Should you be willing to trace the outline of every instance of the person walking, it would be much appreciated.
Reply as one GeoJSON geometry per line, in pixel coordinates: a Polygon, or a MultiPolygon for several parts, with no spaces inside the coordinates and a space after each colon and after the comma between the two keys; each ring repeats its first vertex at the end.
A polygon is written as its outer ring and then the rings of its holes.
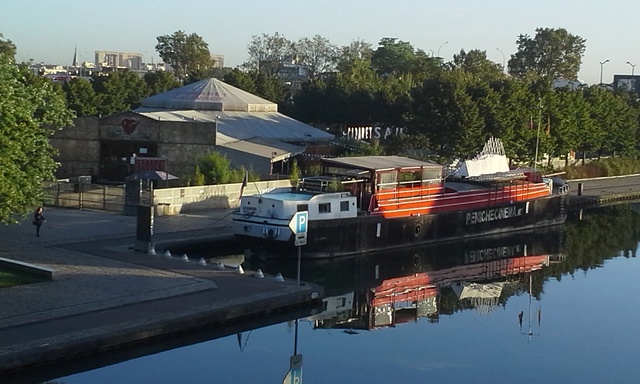
{"type": "Polygon", "coordinates": [[[42,225],[46,221],[45,217],[43,213],[43,208],[40,206],[35,210],[34,215],[34,219],[33,223],[36,227],[36,234],[39,238],[40,234],[40,229],[42,225]]]}

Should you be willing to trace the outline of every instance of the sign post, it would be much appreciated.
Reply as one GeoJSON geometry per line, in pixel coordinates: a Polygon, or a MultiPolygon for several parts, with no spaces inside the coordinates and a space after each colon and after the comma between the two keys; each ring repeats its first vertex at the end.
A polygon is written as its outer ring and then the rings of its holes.
{"type": "Polygon", "coordinates": [[[298,247],[298,254],[297,277],[297,286],[300,286],[301,253],[301,246],[306,245],[307,239],[308,215],[308,211],[299,211],[294,215],[289,223],[289,227],[293,232],[295,237],[295,241],[294,245],[298,247]]]}
{"type": "Polygon", "coordinates": [[[282,384],[302,384],[302,355],[297,353],[290,357],[290,368],[285,377],[282,384]]]}

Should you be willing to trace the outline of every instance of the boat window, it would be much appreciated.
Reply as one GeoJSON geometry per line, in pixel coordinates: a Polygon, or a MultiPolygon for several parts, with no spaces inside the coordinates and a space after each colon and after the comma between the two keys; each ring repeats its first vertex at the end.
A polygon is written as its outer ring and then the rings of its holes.
{"type": "Polygon", "coordinates": [[[396,170],[391,172],[379,173],[379,181],[378,188],[382,190],[383,189],[392,189],[396,188],[397,178],[397,174],[396,170]]]}
{"type": "Polygon", "coordinates": [[[308,204],[298,204],[297,207],[297,212],[309,211],[308,210],[308,204]]]}
{"type": "Polygon", "coordinates": [[[340,204],[340,211],[342,212],[349,211],[349,205],[350,207],[349,201],[341,201],[340,204]]]}
{"type": "Polygon", "coordinates": [[[331,204],[329,203],[319,203],[318,205],[318,209],[319,213],[330,213],[331,211],[331,204]]]}
{"type": "Polygon", "coordinates": [[[434,168],[436,167],[432,168],[427,168],[423,169],[422,180],[426,181],[431,180],[440,180],[442,177],[442,170],[440,167],[434,168]]]}
{"type": "Polygon", "coordinates": [[[420,185],[422,173],[419,169],[418,171],[406,171],[398,173],[398,179],[400,186],[408,187],[412,187],[420,185]]]}

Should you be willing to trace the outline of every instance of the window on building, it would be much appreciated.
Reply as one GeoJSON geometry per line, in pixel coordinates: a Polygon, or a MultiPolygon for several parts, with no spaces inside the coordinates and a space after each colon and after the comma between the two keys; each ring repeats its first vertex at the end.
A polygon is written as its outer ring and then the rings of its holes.
{"type": "Polygon", "coordinates": [[[349,207],[350,207],[349,201],[341,201],[340,204],[340,211],[342,212],[349,211],[349,207]]]}

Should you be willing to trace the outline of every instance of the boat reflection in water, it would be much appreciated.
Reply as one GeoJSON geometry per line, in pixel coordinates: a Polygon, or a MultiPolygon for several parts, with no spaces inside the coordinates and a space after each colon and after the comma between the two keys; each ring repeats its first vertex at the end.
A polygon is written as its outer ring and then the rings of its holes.
{"type": "MultiPolygon", "coordinates": [[[[440,314],[449,314],[466,309],[474,309],[486,315],[510,296],[530,291],[529,275],[553,263],[563,260],[564,231],[562,225],[539,231],[521,232],[493,237],[476,238],[442,245],[399,250],[392,254],[386,253],[346,259],[322,261],[309,261],[302,264],[301,271],[302,280],[321,284],[325,287],[324,312],[309,318],[316,328],[345,329],[347,333],[392,326],[422,318],[437,322],[440,314]]],[[[268,264],[264,268],[283,268],[287,265],[268,264]]],[[[286,269],[287,276],[296,272],[286,269]]]]}

